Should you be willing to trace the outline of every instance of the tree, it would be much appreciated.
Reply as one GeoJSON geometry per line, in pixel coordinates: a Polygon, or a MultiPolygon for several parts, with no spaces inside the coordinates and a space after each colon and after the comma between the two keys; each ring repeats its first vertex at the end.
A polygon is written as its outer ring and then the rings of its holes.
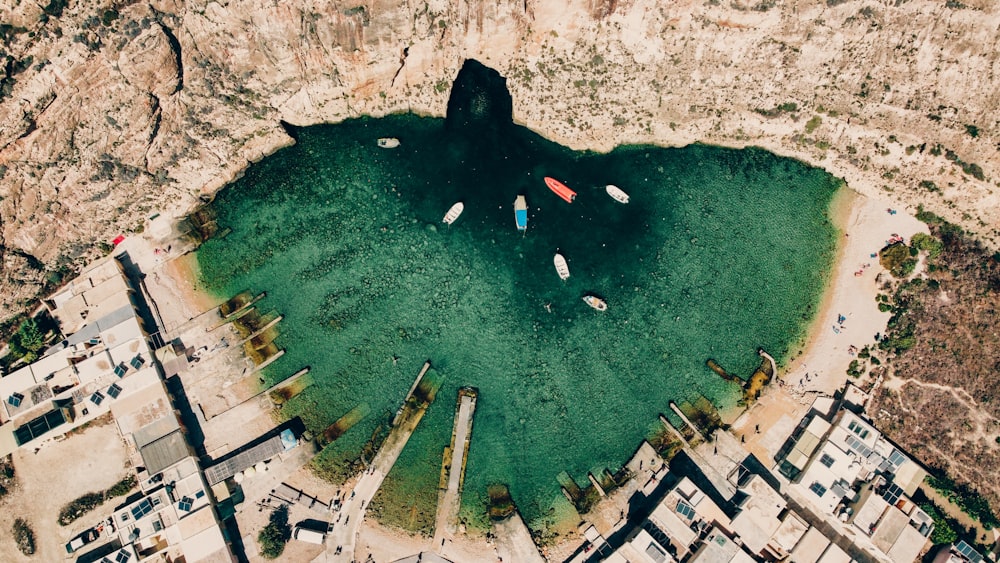
{"type": "Polygon", "coordinates": [[[38,326],[37,321],[32,317],[28,317],[20,326],[18,332],[20,341],[23,347],[31,351],[39,351],[44,345],[44,336],[38,326]]]}
{"type": "Polygon", "coordinates": [[[31,363],[35,361],[45,344],[45,335],[42,329],[40,328],[36,319],[30,317],[21,323],[17,331],[13,334],[8,343],[10,347],[11,354],[16,358],[23,358],[26,363],[31,363]]]}
{"type": "Polygon", "coordinates": [[[288,524],[288,518],[287,507],[283,506],[271,512],[269,523],[259,532],[258,541],[261,551],[261,556],[267,559],[275,559],[281,555],[286,543],[291,537],[291,529],[288,524]]]}

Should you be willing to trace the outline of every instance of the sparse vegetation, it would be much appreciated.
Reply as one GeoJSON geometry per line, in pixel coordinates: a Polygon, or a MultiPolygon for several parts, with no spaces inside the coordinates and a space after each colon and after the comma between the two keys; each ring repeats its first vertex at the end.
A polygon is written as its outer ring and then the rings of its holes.
{"type": "MultiPolygon", "coordinates": [[[[940,469],[930,484],[986,528],[1000,526],[994,507],[1000,506],[1000,448],[995,447],[991,421],[1000,418],[1000,335],[995,328],[1000,321],[1000,253],[992,253],[956,226],[921,208],[916,216],[930,225],[931,235],[913,236],[912,250],[924,256],[927,267],[916,279],[894,282],[889,287],[893,296],[878,303],[890,306],[893,314],[879,346],[884,366],[888,366],[889,383],[877,389],[868,411],[874,413],[878,427],[923,463],[940,469]]],[[[912,258],[910,251],[893,250],[896,261],[912,258]]]]}
{"type": "Polygon", "coordinates": [[[2,498],[8,494],[15,486],[15,471],[12,459],[12,454],[9,454],[0,460],[0,498],[2,498]]]}
{"type": "Polygon", "coordinates": [[[24,555],[29,556],[34,554],[36,550],[35,538],[33,530],[27,521],[21,518],[16,518],[13,523],[12,528],[12,535],[19,549],[24,555]]]}
{"type": "Polygon", "coordinates": [[[759,114],[769,118],[777,117],[786,113],[794,113],[798,111],[798,107],[796,103],[792,102],[785,102],[771,109],[758,108],[753,111],[759,114]]]}
{"type": "Polygon", "coordinates": [[[930,192],[941,192],[935,182],[928,180],[923,180],[919,183],[919,187],[930,192]]]}

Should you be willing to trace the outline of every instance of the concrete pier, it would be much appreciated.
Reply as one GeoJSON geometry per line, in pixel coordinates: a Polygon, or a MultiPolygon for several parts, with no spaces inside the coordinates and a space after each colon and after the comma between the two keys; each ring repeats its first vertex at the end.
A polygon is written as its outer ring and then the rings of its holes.
{"type": "Polygon", "coordinates": [[[778,369],[775,361],[773,357],[761,348],[758,350],[758,354],[768,360],[771,366],[772,370],[772,377],[776,377],[778,374],[778,369]]]}
{"type": "MultiPolygon", "coordinates": [[[[262,369],[279,358],[284,354],[284,350],[280,350],[260,365],[246,371],[243,377],[229,385],[224,385],[217,390],[211,402],[203,402],[201,408],[207,420],[212,418],[255,398],[288,382],[289,377],[270,388],[262,389],[262,381],[256,374],[262,369]]],[[[296,378],[308,372],[308,367],[290,376],[296,378]]]]}
{"type": "Polygon", "coordinates": [[[297,390],[292,391],[291,386],[297,382],[301,378],[309,373],[311,368],[307,367],[300,370],[291,376],[277,383],[259,394],[265,394],[275,408],[279,408],[288,400],[295,396],[307,387],[312,384],[311,380],[304,382],[297,390]],[[280,402],[276,397],[281,397],[280,402]]]}
{"type": "MultiPolygon", "coordinates": [[[[326,540],[326,551],[314,559],[314,563],[347,563],[355,560],[359,531],[371,501],[430,405],[430,401],[411,401],[414,392],[430,367],[430,360],[424,365],[396,415],[392,429],[373,459],[368,469],[350,482],[344,492],[340,509],[336,512],[326,540]]],[[[436,388],[428,395],[434,396],[436,388]]]]}
{"type": "Polygon", "coordinates": [[[211,332],[223,326],[239,319],[247,315],[251,312],[256,310],[256,308],[252,306],[248,306],[241,309],[237,312],[225,317],[213,325],[205,328],[206,332],[211,332]]]}
{"type": "Polygon", "coordinates": [[[671,433],[683,443],[685,447],[690,447],[690,445],[686,439],[680,431],[672,425],[669,421],[663,414],[659,415],[659,419],[666,429],[671,433]]]}
{"type": "Polygon", "coordinates": [[[444,543],[443,539],[450,539],[458,530],[458,517],[465,470],[472,433],[473,416],[479,392],[473,388],[463,388],[458,391],[457,405],[450,447],[446,451],[443,461],[443,470],[447,476],[444,489],[440,491],[437,512],[433,545],[439,552],[444,543]]]}
{"type": "Polygon", "coordinates": [[[427,360],[423,365],[421,369],[404,398],[403,402],[393,418],[392,425],[396,427],[405,409],[408,402],[412,396],[431,366],[430,360],[427,360]]]}
{"type": "Polygon", "coordinates": [[[262,334],[269,329],[275,326],[279,322],[283,319],[283,315],[278,315],[277,317],[269,322],[264,326],[237,343],[237,346],[242,346],[246,343],[250,341],[254,338],[262,334]]]}
{"type": "Polygon", "coordinates": [[[700,429],[694,425],[675,403],[672,400],[669,404],[670,408],[679,416],[686,425],[694,431],[695,435],[705,439],[705,438],[700,429]]]}
{"type": "Polygon", "coordinates": [[[274,354],[269,357],[263,362],[254,368],[251,373],[256,373],[260,371],[284,355],[285,351],[284,349],[280,349],[274,354]]]}
{"type": "Polygon", "coordinates": [[[588,472],[588,478],[591,484],[595,489],[598,493],[600,497],[606,497],[606,492],[594,475],[590,472],[588,472]]]}

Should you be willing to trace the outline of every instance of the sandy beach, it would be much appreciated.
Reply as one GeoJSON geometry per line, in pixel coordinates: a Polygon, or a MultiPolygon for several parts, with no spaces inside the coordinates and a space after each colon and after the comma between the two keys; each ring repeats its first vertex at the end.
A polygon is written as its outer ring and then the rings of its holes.
{"type": "Polygon", "coordinates": [[[928,227],[911,215],[917,211],[887,200],[870,198],[845,188],[831,203],[830,218],[841,233],[835,262],[817,314],[799,349],[779,371],[778,376],[762,396],[733,422],[731,432],[740,438],[745,448],[767,464],[792,432],[815,398],[820,395],[833,395],[851,377],[846,373],[851,362],[864,347],[876,345],[876,335],[883,332],[892,313],[878,311],[876,297],[890,274],[881,266],[877,254],[894,234],[908,241],[917,232],[928,233],[928,227]]]}
{"type": "Polygon", "coordinates": [[[842,234],[833,271],[817,316],[809,330],[800,354],[790,360],[781,372],[780,379],[793,393],[832,393],[843,385],[850,362],[863,347],[876,344],[875,336],[884,330],[891,314],[879,311],[876,299],[882,285],[890,275],[879,263],[878,253],[894,234],[908,242],[916,232],[928,233],[928,227],[909,213],[916,213],[890,201],[870,198],[846,189],[831,203],[831,218],[842,234]]]}

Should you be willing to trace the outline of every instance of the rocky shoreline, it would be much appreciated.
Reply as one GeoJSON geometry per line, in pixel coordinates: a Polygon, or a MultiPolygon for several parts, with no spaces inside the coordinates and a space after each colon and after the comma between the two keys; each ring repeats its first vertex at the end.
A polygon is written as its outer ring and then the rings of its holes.
{"type": "Polygon", "coordinates": [[[282,124],[306,125],[404,111],[443,116],[452,80],[466,58],[476,58],[504,75],[513,98],[514,120],[570,147],[608,150],[624,142],[677,146],[698,142],[737,147],[753,145],[824,167],[864,195],[924,206],[997,246],[1000,198],[991,182],[996,174],[995,122],[997,79],[991,71],[1000,54],[994,45],[1000,11],[986,0],[965,2],[960,7],[914,2],[874,7],[857,1],[812,0],[788,4],[683,2],[666,7],[649,0],[626,3],[589,2],[443,3],[413,7],[403,3],[314,7],[301,3],[159,0],[146,4],[53,1],[44,7],[26,2],[0,8],[6,65],[0,76],[0,238],[3,321],[26,309],[44,288],[102,251],[116,234],[142,231],[153,213],[179,218],[238,176],[251,163],[293,142],[282,124]]]}

